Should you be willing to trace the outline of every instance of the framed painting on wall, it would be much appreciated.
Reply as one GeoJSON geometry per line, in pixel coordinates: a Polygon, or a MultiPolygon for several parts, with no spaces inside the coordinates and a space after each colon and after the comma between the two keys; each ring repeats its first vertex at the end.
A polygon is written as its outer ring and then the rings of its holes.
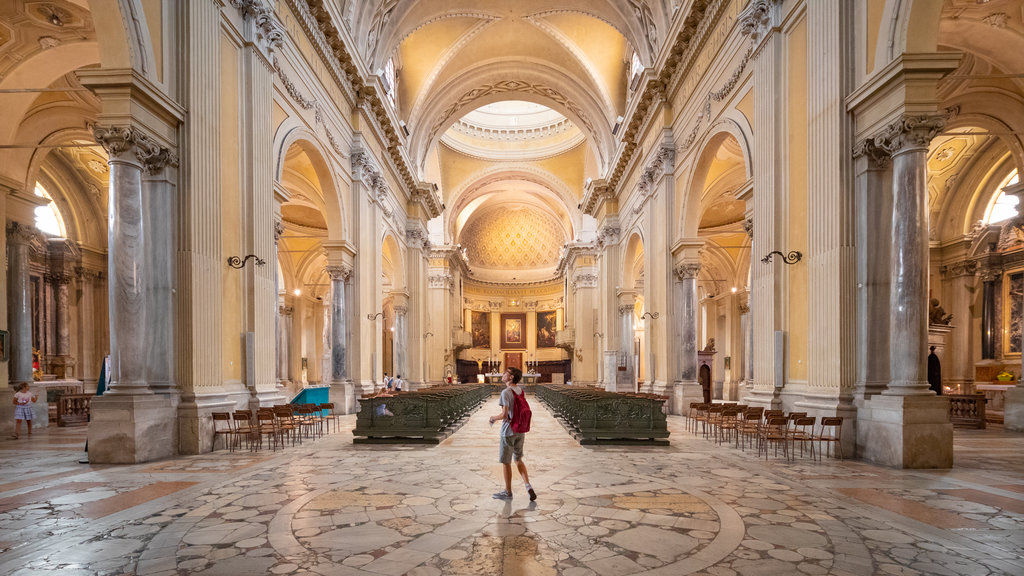
{"type": "Polygon", "coordinates": [[[501,314],[501,349],[526,349],[526,314],[522,313],[514,314],[501,314]]]}
{"type": "Polygon", "coordinates": [[[542,312],[537,312],[537,347],[554,347],[556,343],[557,319],[557,311],[544,311],[542,312]]]}
{"type": "Polygon", "coordinates": [[[471,311],[471,318],[472,348],[490,348],[490,322],[488,313],[479,311],[471,311]]]}

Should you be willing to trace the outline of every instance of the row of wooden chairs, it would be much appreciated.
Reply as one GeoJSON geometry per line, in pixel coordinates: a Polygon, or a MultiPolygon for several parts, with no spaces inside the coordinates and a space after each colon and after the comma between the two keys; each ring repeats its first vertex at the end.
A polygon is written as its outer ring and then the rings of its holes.
{"type": "Polygon", "coordinates": [[[786,459],[795,457],[795,450],[799,444],[801,457],[807,450],[811,457],[820,460],[823,446],[828,458],[836,451],[843,460],[841,436],[843,417],[823,417],[819,424],[816,417],[809,417],[806,412],[791,412],[787,415],[782,410],[766,410],[762,407],[750,407],[734,403],[707,403],[695,402],[690,405],[686,418],[687,429],[697,435],[699,429],[705,438],[714,440],[720,444],[731,439],[735,440],[736,447],[745,450],[749,444],[752,448],[756,444],[759,456],[763,452],[767,460],[769,450],[773,447],[777,457],[780,446],[786,459]]]}
{"type": "Polygon", "coordinates": [[[212,412],[214,427],[214,449],[216,449],[217,437],[224,437],[230,452],[244,444],[251,451],[261,450],[265,438],[273,451],[277,449],[279,443],[283,446],[290,441],[292,446],[304,439],[324,435],[325,429],[329,433],[332,422],[337,432],[339,415],[335,411],[333,402],[321,404],[289,404],[258,408],[254,414],[252,410],[237,410],[233,413],[225,412],[212,412]]]}

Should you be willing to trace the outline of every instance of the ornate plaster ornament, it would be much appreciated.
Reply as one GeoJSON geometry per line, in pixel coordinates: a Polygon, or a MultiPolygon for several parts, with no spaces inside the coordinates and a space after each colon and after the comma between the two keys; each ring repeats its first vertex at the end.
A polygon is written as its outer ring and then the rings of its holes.
{"type": "Polygon", "coordinates": [[[891,154],[877,144],[874,138],[866,138],[855,145],[852,150],[852,154],[855,159],[861,156],[866,156],[872,168],[881,170],[886,168],[891,165],[891,154]]]}
{"type": "Polygon", "coordinates": [[[178,156],[167,148],[163,147],[153,139],[136,128],[129,126],[115,126],[107,127],[96,124],[92,126],[93,135],[97,142],[102,145],[111,158],[121,158],[130,151],[140,163],[145,171],[150,174],[159,173],[165,166],[178,166],[178,156]]]}
{"type": "Polygon", "coordinates": [[[684,262],[675,267],[675,273],[680,280],[696,279],[698,276],[701,269],[701,263],[697,262],[684,262]]]}

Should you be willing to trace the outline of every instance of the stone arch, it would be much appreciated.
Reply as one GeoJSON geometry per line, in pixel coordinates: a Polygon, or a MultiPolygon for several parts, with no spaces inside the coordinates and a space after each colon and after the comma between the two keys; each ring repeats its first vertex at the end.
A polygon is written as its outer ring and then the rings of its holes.
{"type": "Polygon", "coordinates": [[[902,53],[930,53],[937,51],[941,12],[943,3],[932,0],[887,0],[875,48],[875,70],[879,69],[902,53]]]}
{"type": "Polygon", "coordinates": [[[610,119],[615,118],[614,111],[608,110],[593,96],[598,87],[581,85],[564,72],[556,69],[547,63],[533,62],[526,66],[519,62],[481,62],[473,69],[437,88],[432,96],[420,109],[412,111],[409,121],[413,134],[410,144],[410,150],[418,168],[422,173],[428,153],[447,128],[468,112],[480,106],[506,100],[523,100],[547,106],[567,117],[586,134],[602,168],[606,165],[614,148],[614,137],[611,133],[610,119]]]}
{"type": "Polygon", "coordinates": [[[505,181],[525,181],[536,185],[539,189],[534,192],[546,199],[545,204],[555,212],[555,203],[561,210],[562,214],[555,214],[568,224],[568,237],[573,238],[576,232],[581,229],[581,214],[575,214],[571,208],[578,202],[566,185],[552,173],[534,166],[523,165],[521,166],[492,166],[478,172],[466,180],[465,184],[456,190],[449,198],[451,216],[446,223],[445,230],[448,239],[455,239],[459,233],[458,217],[473,201],[484,195],[493,193],[489,189],[492,185],[505,181]]]}
{"type": "Polygon", "coordinates": [[[345,216],[345,208],[336,171],[328,158],[332,157],[314,134],[302,125],[294,121],[287,122],[280,127],[274,141],[274,177],[276,182],[281,183],[284,173],[286,156],[293,146],[299,146],[310,160],[318,179],[321,189],[325,220],[327,224],[327,239],[332,241],[343,240],[348,237],[349,232],[345,216]]]}
{"type": "Polygon", "coordinates": [[[88,0],[90,10],[94,16],[93,21],[99,46],[100,56],[103,68],[116,69],[134,69],[141,72],[151,80],[156,80],[155,59],[151,39],[144,9],[140,0],[88,0]]]}
{"type": "Polygon", "coordinates": [[[388,230],[384,235],[382,239],[381,250],[382,273],[386,279],[390,280],[391,287],[391,291],[402,290],[406,290],[405,273],[405,257],[401,244],[396,237],[393,231],[388,230]]]}
{"type": "Polygon", "coordinates": [[[742,177],[744,181],[749,181],[752,176],[751,149],[749,143],[748,134],[732,119],[717,122],[701,141],[696,161],[690,173],[689,180],[677,192],[677,205],[679,209],[677,234],[683,238],[697,237],[704,205],[704,194],[712,166],[720,149],[731,139],[739,149],[743,172],[742,177]]]}
{"type": "Polygon", "coordinates": [[[642,267],[645,254],[645,245],[642,233],[639,229],[635,229],[629,233],[629,238],[624,248],[622,261],[621,282],[620,286],[622,290],[637,290],[637,281],[641,278],[636,269],[638,261],[642,267]]]}

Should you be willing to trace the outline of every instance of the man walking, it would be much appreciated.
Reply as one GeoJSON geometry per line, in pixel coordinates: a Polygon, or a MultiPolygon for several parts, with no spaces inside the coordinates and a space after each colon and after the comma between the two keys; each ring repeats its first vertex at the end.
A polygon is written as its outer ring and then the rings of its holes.
{"type": "Polygon", "coordinates": [[[505,500],[512,499],[511,482],[512,474],[510,461],[515,460],[517,468],[524,482],[531,501],[536,500],[536,494],[529,482],[527,469],[523,460],[524,433],[517,433],[513,431],[511,424],[514,413],[515,402],[516,396],[525,396],[525,391],[519,384],[523,373],[517,368],[509,367],[503,375],[502,380],[506,387],[501,393],[499,399],[500,414],[489,417],[490,424],[500,420],[502,423],[500,433],[499,461],[503,466],[505,490],[494,494],[492,498],[505,500]]]}

